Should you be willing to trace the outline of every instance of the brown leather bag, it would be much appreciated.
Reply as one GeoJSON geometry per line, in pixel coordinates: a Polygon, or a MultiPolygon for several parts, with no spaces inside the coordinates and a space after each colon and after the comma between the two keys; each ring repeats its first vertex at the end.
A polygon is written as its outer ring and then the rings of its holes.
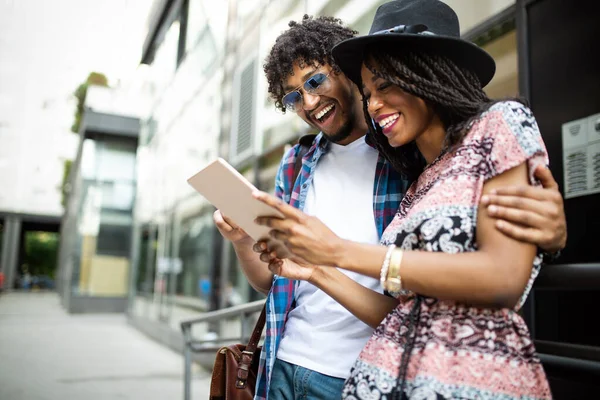
{"type": "Polygon", "coordinates": [[[254,396],[260,356],[261,348],[257,346],[260,340],[265,323],[266,311],[264,306],[247,345],[239,344],[232,345],[220,348],[217,353],[213,369],[211,383],[209,400],[252,400],[254,396]]]}
{"type": "MultiPolygon", "coordinates": [[[[209,400],[250,400],[254,398],[261,348],[257,346],[263,331],[267,311],[264,306],[247,345],[237,344],[223,347],[218,350],[213,368],[209,400]]],[[[302,159],[311,146],[316,135],[309,134],[302,137],[299,141],[300,146],[294,167],[294,183],[298,176],[302,165],[302,159]]]]}

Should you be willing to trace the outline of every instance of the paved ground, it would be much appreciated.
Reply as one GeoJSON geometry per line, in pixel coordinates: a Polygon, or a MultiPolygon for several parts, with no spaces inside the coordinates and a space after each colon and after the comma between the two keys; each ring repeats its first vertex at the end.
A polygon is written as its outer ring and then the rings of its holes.
{"type": "MultiPolygon", "coordinates": [[[[97,315],[70,315],[64,312],[55,293],[10,293],[0,295],[0,400],[106,400],[110,399],[149,400],[183,399],[183,360],[181,356],[148,338],[127,324],[124,315],[103,314],[97,315]]],[[[209,373],[204,371],[196,371],[192,389],[193,399],[208,399],[209,373]]]]}

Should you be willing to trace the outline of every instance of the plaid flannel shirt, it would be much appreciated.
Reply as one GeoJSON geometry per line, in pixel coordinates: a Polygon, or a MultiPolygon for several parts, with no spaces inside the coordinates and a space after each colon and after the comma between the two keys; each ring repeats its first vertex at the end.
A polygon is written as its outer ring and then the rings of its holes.
{"type": "MultiPolygon", "coordinates": [[[[281,340],[288,314],[292,307],[296,288],[298,282],[278,276],[274,276],[271,289],[266,300],[266,333],[261,355],[255,395],[255,400],[267,400],[272,370],[276,357],[277,350],[281,340]]],[[[301,169],[295,183],[293,182],[294,168],[300,145],[295,146],[287,152],[282,160],[276,177],[275,188],[275,195],[291,205],[302,210],[318,161],[322,155],[326,154],[329,143],[322,133],[315,138],[312,146],[303,158],[301,169]]],[[[380,237],[397,212],[400,202],[410,183],[398,174],[380,154],[377,165],[373,193],[373,208],[378,232],[380,237]]]]}

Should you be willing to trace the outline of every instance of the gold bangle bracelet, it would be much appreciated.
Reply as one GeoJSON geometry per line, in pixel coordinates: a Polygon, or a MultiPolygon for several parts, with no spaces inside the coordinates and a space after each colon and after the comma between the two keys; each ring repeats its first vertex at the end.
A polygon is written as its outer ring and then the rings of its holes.
{"type": "Polygon", "coordinates": [[[398,249],[394,249],[391,255],[389,265],[385,282],[385,287],[387,291],[392,292],[400,292],[402,289],[402,282],[400,274],[400,270],[403,256],[403,250],[398,249]]]}
{"type": "Polygon", "coordinates": [[[385,290],[385,282],[387,278],[388,274],[388,270],[392,253],[396,246],[392,244],[393,245],[389,245],[380,271],[380,283],[385,290]]]}

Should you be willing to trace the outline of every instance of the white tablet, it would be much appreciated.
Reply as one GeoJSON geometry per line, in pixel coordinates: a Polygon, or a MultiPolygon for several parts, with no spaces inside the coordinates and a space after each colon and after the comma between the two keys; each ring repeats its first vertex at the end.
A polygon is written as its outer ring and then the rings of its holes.
{"type": "Polygon", "coordinates": [[[280,212],[252,197],[253,191],[258,190],[247,179],[222,158],[218,158],[186,181],[212,204],[244,230],[255,240],[267,238],[270,228],[256,224],[253,220],[259,216],[273,216],[284,217],[280,212]]]}

